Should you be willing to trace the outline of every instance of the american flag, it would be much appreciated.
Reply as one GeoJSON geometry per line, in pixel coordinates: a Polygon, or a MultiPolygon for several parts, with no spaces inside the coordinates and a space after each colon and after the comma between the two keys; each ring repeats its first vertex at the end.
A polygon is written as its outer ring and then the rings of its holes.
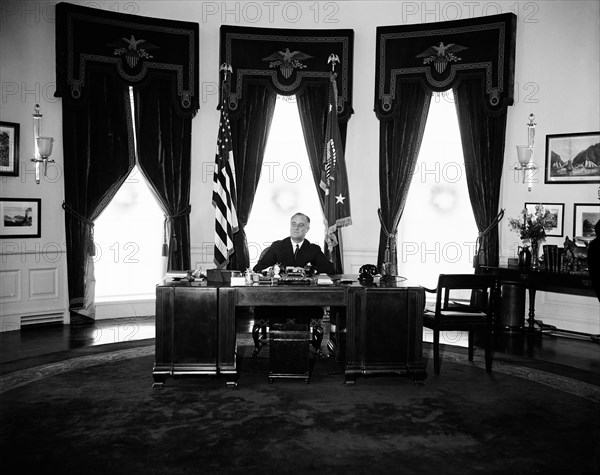
{"type": "Polygon", "coordinates": [[[325,240],[327,244],[326,252],[333,255],[335,248],[338,244],[337,229],[352,224],[350,212],[350,201],[345,162],[344,153],[337,115],[337,97],[336,74],[331,75],[330,82],[327,121],[320,187],[324,192],[326,231],[325,240]]]}
{"type": "Polygon", "coordinates": [[[220,120],[215,162],[215,169],[213,179],[213,190],[212,201],[215,208],[214,264],[221,269],[227,265],[230,255],[234,252],[233,241],[233,234],[238,231],[238,221],[235,207],[236,199],[236,187],[235,172],[230,125],[227,105],[223,102],[221,106],[220,120]]]}

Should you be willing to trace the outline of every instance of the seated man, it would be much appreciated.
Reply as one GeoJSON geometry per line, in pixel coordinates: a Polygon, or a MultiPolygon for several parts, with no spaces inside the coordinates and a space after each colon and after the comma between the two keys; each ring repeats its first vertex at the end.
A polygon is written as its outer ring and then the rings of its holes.
{"type": "Polygon", "coordinates": [[[260,258],[258,262],[253,269],[255,272],[259,272],[275,264],[279,264],[284,268],[288,266],[299,267],[304,267],[309,263],[315,268],[318,273],[323,273],[332,274],[334,271],[333,263],[329,261],[323,253],[318,245],[310,243],[305,237],[310,228],[310,218],[302,213],[297,213],[291,217],[290,228],[290,236],[284,239],[273,242],[266,252],[260,258]]]}
{"type": "MultiPolygon", "coordinates": [[[[259,259],[258,263],[252,268],[256,272],[260,272],[276,264],[284,268],[289,266],[294,267],[304,267],[310,263],[317,273],[334,274],[334,265],[326,257],[317,244],[310,243],[305,237],[310,228],[310,218],[302,213],[297,213],[292,216],[290,223],[290,236],[274,242],[259,259]]],[[[283,323],[288,322],[309,323],[313,320],[321,318],[323,313],[322,307],[255,307],[255,316],[271,323],[283,323]]],[[[316,339],[314,344],[318,352],[320,352],[320,346],[323,336],[321,328],[319,324],[315,328],[316,339]]],[[[255,325],[253,332],[255,347],[253,355],[257,354],[259,350],[258,334],[259,328],[255,325]]]]}

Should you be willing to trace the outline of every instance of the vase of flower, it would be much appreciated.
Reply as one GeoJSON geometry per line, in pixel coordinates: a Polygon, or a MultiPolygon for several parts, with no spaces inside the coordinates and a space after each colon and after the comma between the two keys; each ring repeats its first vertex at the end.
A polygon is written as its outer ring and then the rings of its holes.
{"type": "Polygon", "coordinates": [[[518,232],[521,239],[525,242],[530,243],[531,247],[530,251],[531,255],[531,266],[534,270],[539,268],[539,252],[540,242],[545,241],[546,235],[546,231],[556,227],[556,221],[554,216],[549,210],[545,210],[541,203],[535,206],[535,213],[529,213],[527,208],[523,209],[519,218],[509,218],[509,228],[513,231],[518,232]]]}

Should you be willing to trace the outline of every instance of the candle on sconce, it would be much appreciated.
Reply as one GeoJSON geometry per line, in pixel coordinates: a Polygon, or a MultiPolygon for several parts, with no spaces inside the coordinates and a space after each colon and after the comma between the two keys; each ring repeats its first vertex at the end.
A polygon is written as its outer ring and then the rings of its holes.
{"type": "Polygon", "coordinates": [[[49,162],[54,162],[54,160],[50,158],[52,151],[54,139],[51,137],[41,137],[42,129],[41,121],[43,116],[40,112],[40,108],[39,104],[35,104],[33,116],[34,149],[34,157],[30,160],[35,163],[35,180],[38,185],[40,182],[40,164],[43,164],[43,172],[44,176],[47,176],[47,167],[49,162]]]}
{"type": "Polygon", "coordinates": [[[34,159],[41,159],[39,152],[37,140],[41,135],[41,121],[43,116],[40,112],[40,108],[39,104],[35,104],[34,109],[34,113],[32,114],[33,120],[33,126],[34,148],[34,159]]]}
{"type": "Polygon", "coordinates": [[[529,148],[533,149],[534,148],[535,128],[537,124],[534,122],[535,118],[534,114],[530,114],[529,117],[529,123],[527,124],[528,128],[528,144],[529,148]]]}

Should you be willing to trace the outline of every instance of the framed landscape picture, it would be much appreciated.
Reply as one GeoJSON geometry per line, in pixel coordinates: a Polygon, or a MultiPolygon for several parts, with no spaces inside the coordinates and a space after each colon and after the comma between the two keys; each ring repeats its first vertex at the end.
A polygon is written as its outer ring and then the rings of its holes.
{"type": "Polygon", "coordinates": [[[0,175],[9,176],[18,176],[19,166],[19,136],[20,126],[18,123],[4,122],[0,122],[0,175]]]}
{"type": "Polygon", "coordinates": [[[579,133],[550,135],[546,135],[545,179],[545,183],[600,183],[600,132],[591,132],[587,133],[579,133]]]}
{"type": "Polygon", "coordinates": [[[564,232],[564,203],[525,203],[525,207],[530,214],[535,214],[536,209],[536,205],[542,204],[544,210],[548,210],[552,215],[555,222],[555,226],[551,229],[546,231],[546,236],[551,236],[559,237],[563,236],[564,232]]]}
{"type": "Polygon", "coordinates": [[[41,199],[7,198],[0,198],[0,213],[2,220],[0,223],[0,238],[37,238],[41,237],[41,199]]]}
{"type": "Polygon", "coordinates": [[[573,235],[575,237],[582,237],[589,241],[597,236],[594,228],[600,217],[600,204],[585,204],[578,203],[574,204],[573,235]]]}

